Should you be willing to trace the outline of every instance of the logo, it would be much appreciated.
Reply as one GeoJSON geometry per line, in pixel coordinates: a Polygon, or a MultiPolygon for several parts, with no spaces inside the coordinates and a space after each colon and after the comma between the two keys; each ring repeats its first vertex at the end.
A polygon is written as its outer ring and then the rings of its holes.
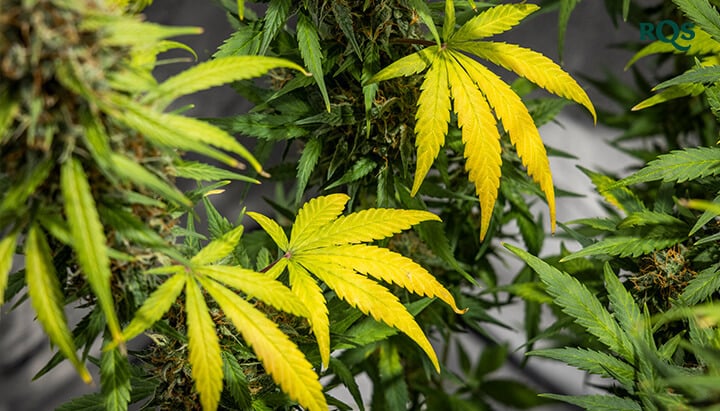
{"type": "Polygon", "coordinates": [[[695,37],[695,32],[693,31],[694,23],[686,22],[681,25],[671,20],[663,20],[657,23],[641,22],[639,26],[640,32],[640,40],[659,41],[672,44],[677,50],[686,51],[691,47],[689,45],[683,46],[677,43],[677,39],[690,40],[695,37]],[[666,34],[667,30],[664,27],[670,27],[670,32],[666,34]]]}

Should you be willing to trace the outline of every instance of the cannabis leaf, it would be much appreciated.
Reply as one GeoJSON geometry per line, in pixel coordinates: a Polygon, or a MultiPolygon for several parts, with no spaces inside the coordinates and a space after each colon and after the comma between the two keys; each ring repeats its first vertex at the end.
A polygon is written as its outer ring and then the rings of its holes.
{"type": "MultiPolygon", "coordinates": [[[[398,60],[376,73],[366,84],[419,73],[427,69],[418,102],[415,127],[417,154],[417,167],[411,194],[416,194],[444,142],[450,120],[451,100],[465,146],[466,169],[480,199],[481,215],[480,238],[484,239],[488,229],[500,182],[502,158],[496,118],[502,123],[530,175],[540,186],[546,197],[550,211],[551,229],[555,229],[555,199],[548,157],[536,126],[521,99],[506,83],[471,56],[480,57],[515,72],[550,92],[583,105],[596,118],[595,110],[586,93],[566,72],[542,54],[516,45],[499,42],[478,41],[484,38],[507,31],[540,7],[530,4],[500,5],[489,9],[472,18],[455,31],[453,0],[446,0],[445,19],[442,32],[445,42],[430,46],[398,60]]],[[[437,32],[430,18],[422,18],[435,36],[437,32]]]]}
{"type": "MultiPolygon", "coordinates": [[[[221,347],[203,290],[212,298],[246,341],[253,349],[267,371],[289,396],[308,410],[326,410],[327,406],[317,374],[313,371],[312,366],[299,349],[275,324],[236,291],[243,292],[247,298],[256,298],[280,310],[302,317],[310,317],[306,308],[286,286],[267,275],[243,268],[214,263],[227,257],[236,247],[242,234],[243,226],[238,226],[208,244],[192,257],[188,266],[174,265],[150,270],[148,274],[172,274],[169,278],[153,292],[138,310],[130,324],[123,330],[123,338],[130,339],[149,328],[167,312],[184,289],[189,355],[192,374],[204,410],[217,410],[223,385],[223,363],[221,347]]],[[[114,344],[109,344],[106,350],[114,348],[114,344]]]]}
{"type": "Polygon", "coordinates": [[[452,295],[426,270],[408,258],[387,249],[361,243],[382,239],[397,233],[423,221],[440,220],[433,213],[417,210],[368,209],[340,217],[349,197],[343,194],[335,194],[312,199],[302,207],[291,230],[290,239],[276,222],[260,214],[252,212],[246,213],[268,233],[282,251],[282,255],[267,271],[276,277],[287,267],[292,291],[296,298],[308,308],[311,327],[317,340],[323,364],[327,367],[330,357],[330,342],[328,313],[323,292],[313,276],[322,281],[342,299],[374,318],[400,330],[412,339],[425,351],[435,367],[439,372],[439,364],[432,347],[413,317],[394,295],[369,276],[382,281],[395,284],[421,296],[437,297],[452,307],[456,313],[465,313],[458,308],[452,295]]]}

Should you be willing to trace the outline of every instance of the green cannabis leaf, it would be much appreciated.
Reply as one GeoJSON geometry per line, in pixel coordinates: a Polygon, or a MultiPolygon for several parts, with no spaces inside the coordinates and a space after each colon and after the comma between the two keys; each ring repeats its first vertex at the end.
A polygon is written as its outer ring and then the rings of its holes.
{"type": "MultiPolygon", "coordinates": [[[[507,31],[540,7],[530,4],[510,4],[493,7],[472,18],[456,30],[453,0],[446,0],[445,19],[442,32],[445,42],[430,46],[398,60],[376,73],[366,84],[419,73],[427,69],[418,102],[415,127],[417,154],[417,166],[411,194],[416,194],[445,141],[448,130],[452,99],[452,109],[457,115],[458,126],[462,129],[462,140],[465,146],[466,169],[479,197],[481,210],[480,238],[484,239],[488,229],[500,182],[502,158],[496,118],[502,123],[530,175],[540,186],[546,197],[550,211],[551,229],[555,229],[555,199],[551,173],[546,151],[536,126],[521,99],[506,83],[471,56],[482,58],[517,73],[550,92],[583,105],[596,117],[595,110],[586,93],[566,72],[542,54],[513,44],[480,40],[507,31]]],[[[431,19],[422,19],[427,25],[435,29],[431,19]]]]}
{"type": "Polygon", "coordinates": [[[340,217],[349,197],[343,194],[334,194],[313,199],[306,203],[299,212],[291,231],[290,240],[276,222],[258,213],[248,213],[271,237],[284,254],[267,270],[275,277],[287,268],[293,295],[309,309],[309,319],[319,347],[323,364],[328,365],[330,358],[330,342],[328,312],[323,292],[313,276],[322,281],[342,299],[374,318],[400,330],[416,342],[427,354],[438,372],[439,363],[432,347],[413,317],[394,295],[367,275],[382,281],[395,284],[421,296],[436,297],[449,304],[456,313],[466,312],[458,308],[452,295],[426,270],[408,258],[387,249],[361,243],[382,239],[397,233],[423,221],[439,221],[438,217],[429,212],[417,210],[368,209],[340,217]]]}

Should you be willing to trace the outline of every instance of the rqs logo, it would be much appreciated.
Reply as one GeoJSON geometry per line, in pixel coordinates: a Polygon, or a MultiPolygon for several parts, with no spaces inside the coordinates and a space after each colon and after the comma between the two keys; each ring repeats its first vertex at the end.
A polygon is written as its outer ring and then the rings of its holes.
{"type": "Polygon", "coordinates": [[[663,42],[672,44],[677,50],[686,51],[691,47],[689,45],[683,46],[677,43],[677,39],[690,40],[695,37],[695,32],[693,31],[694,23],[688,22],[679,25],[675,22],[671,20],[663,20],[657,23],[643,22],[640,23],[640,40],[647,40],[651,41],[658,40],[663,42]],[[667,30],[664,28],[669,26],[670,32],[666,34],[667,30]]]}

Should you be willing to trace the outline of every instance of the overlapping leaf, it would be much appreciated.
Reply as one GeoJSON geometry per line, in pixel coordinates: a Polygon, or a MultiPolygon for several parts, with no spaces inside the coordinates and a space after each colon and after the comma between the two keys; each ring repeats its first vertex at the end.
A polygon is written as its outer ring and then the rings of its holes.
{"type": "Polygon", "coordinates": [[[385,288],[365,275],[398,285],[417,294],[440,299],[452,307],[455,312],[464,313],[456,306],[453,296],[422,267],[405,257],[386,249],[359,243],[381,239],[397,233],[423,221],[439,220],[437,216],[428,212],[415,210],[371,209],[361,211],[345,216],[340,216],[349,198],[342,193],[312,199],[299,211],[289,241],[277,223],[257,213],[247,213],[269,233],[281,249],[280,261],[287,260],[292,290],[296,297],[310,309],[310,322],[317,339],[324,366],[328,364],[330,352],[329,329],[325,299],[313,276],[322,281],[342,299],[374,318],[400,330],[411,338],[425,351],[438,371],[439,365],[431,345],[406,308],[385,288]]]}
{"type": "MultiPolygon", "coordinates": [[[[550,211],[551,229],[555,230],[555,208],[554,191],[547,154],[536,127],[521,99],[498,77],[467,54],[482,58],[515,72],[550,92],[583,105],[595,116],[594,108],[584,90],[562,69],[542,54],[511,44],[477,40],[507,31],[539,7],[531,4],[515,4],[501,5],[488,9],[469,20],[456,31],[452,0],[447,0],[445,22],[442,33],[446,43],[431,46],[398,60],[380,71],[367,81],[368,84],[400,76],[407,76],[427,70],[417,105],[415,133],[416,133],[417,162],[412,194],[417,194],[425,177],[443,145],[447,133],[451,107],[457,114],[465,148],[466,168],[480,198],[481,216],[480,238],[485,238],[498,192],[501,163],[497,123],[490,108],[508,133],[531,177],[539,184],[547,199],[550,211]]],[[[437,38],[438,33],[431,19],[423,16],[424,8],[413,2],[420,16],[437,38]]]]}
{"type": "MultiPolygon", "coordinates": [[[[190,259],[189,266],[171,266],[152,270],[151,274],[172,274],[169,278],[151,294],[136,313],[133,319],[123,332],[123,337],[128,340],[154,325],[175,302],[184,288],[190,367],[203,410],[217,410],[222,391],[224,375],[222,353],[214,323],[209,313],[203,290],[211,296],[247,342],[254,350],[268,372],[289,396],[308,410],[325,410],[327,406],[320,382],[310,363],[295,344],[280,331],[279,327],[245,299],[238,295],[236,291],[244,293],[247,298],[256,298],[280,310],[312,320],[312,316],[304,304],[285,286],[268,273],[264,274],[238,267],[213,263],[222,261],[236,248],[243,230],[241,225],[210,242],[190,259]]],[[[114,348],[114,344],[110,344],[105,350],[114,348]]]]}

